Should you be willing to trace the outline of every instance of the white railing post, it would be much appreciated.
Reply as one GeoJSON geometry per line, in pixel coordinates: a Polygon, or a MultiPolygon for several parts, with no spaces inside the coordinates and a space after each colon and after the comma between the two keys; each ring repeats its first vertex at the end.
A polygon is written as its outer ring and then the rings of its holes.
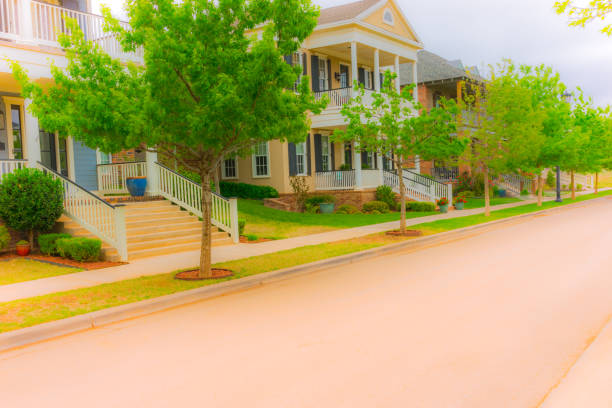
{"type": "Polygon", "coordinates": [[[229,198],[230,212],[231,236],[234,243],[239,243],[240,236],[239,231],[238,211],[237,198],[229,198]]]}
{"type": "Polygon", "coordinates": [[[357,142],[354,142],[354,146],[355,178],[355,187],[357,190],[361,190],[363,188],[362,169],[361,157],[361,153],[358,149],[359,145],[357,142]]]}
{"type": "Polygon", "coordinates": [[[450,183],[448,184],[447,185],[447,198],[450,204],[451,205],[452,205],[453,199],[453,187],[451,183],[450,183]]]}
{"type": "Polygon", "coordinates": [[[115,221],[116,247],[122,263],[128,261],[127,233],[126,226],[125,211],[125,207],[119,205],[114,208],[115,221]]]}
{"type": "Polygon", "coordinates": [[[28,44],[34,44],[33,20],[32,17],[32,4],[31,0],[18,0],[19,8],[19,16],[20,20],[19,23],[18,42],[28,44]]]}
{"type": "Polygon", "coordinates": [[[159,168],[156,168],[155,164],[158,158],[156,152],[146,151],[146,167],[147,187],[146,192],[150,195],[156,195],[160,193],[159,184],[159,168]]]}
{"type": "Polygon", "coordinates": [[[430,200],[433,202],[437,201],[436,200],[435,188],[435,184],[433,182],[429,187],[429,192],[430,200]]]}

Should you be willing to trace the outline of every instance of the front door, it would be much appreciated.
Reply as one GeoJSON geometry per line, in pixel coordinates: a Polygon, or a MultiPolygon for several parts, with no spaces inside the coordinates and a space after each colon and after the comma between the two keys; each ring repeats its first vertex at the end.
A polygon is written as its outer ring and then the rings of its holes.
{"type": "Polygon", "coordinates": [[[54,133],[39,131],[41,160],[42,164],[67,178],[68,175],[68,164],[67,155],[66,140],[62,138],[58,138],[54,133]]]}
{"type": "Polygon", "coordinates": [[[340,64],[340,88],[345,88],[349,87],[349,67],[346,65],[340,64]]]}

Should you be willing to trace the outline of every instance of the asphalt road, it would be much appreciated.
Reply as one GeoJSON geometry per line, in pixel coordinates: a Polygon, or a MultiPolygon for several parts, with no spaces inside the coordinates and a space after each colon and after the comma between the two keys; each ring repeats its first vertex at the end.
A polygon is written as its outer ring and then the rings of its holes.
{"type": "Polygon", "coordinates": [[[387,256],[296,278],[50,341],[0,355],[0,407],[14,407],[488,407],[538,407],[561,382],[607,323],[612,312],[612,200],[608,199],[486,231],[462,240],[421,250],[387,256]]]}

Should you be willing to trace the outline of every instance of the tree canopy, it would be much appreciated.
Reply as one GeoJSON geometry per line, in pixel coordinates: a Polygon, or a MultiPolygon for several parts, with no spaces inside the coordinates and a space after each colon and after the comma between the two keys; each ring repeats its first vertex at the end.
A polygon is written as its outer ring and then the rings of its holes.
{"type": "MultiPolygon", "coordinates": [[[[554,6],[557,13],[560,14],[567,14],[570,19],[569,25],[572,26],[584,27],[588,23],[599,20],[600,21],[605,22],[607,16],[609,16],[612,12],[612,1],[608,0],[590,0],[581,2],[572,0],[563,0],[559,1],[556,1],[554,6]]],[[[604,23],[601,32],[609,36],[612,35],[612,23],[604,23]]]]}

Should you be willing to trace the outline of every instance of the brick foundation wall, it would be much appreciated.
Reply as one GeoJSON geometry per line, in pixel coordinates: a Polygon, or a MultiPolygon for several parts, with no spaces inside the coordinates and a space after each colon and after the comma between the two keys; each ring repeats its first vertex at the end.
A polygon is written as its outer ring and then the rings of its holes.
{"type": "MultiPolygon", "coordinates": [[[[17,231],[15,231],[9,228],[9,233],[11,236],[11,241],[8,246],[4,251],[0,251],[0,253],[14,250],[18,241],[26,238],[23,234],[17,231]]],[[[0,221],[0,225],[5,225],[3,221],[1,219],[0,221]]]]}
{"type": "MultiPolygon", "coordinates": [[[[313,195],[333,195],[336,199],[336,208],[342,205],[349,204],[361,209],[363,204],[375,200],[376,190],[351,191],[353,190],[335,190],[333,191],[323,191],[312,194],[313,195]]],[[[279,198],[271,199],[265,199],[263,204],[267,207],[273,208],[281,210],[297,212],[298,211],[296,198],[294,194],[281,194],[279,198]]]]}

